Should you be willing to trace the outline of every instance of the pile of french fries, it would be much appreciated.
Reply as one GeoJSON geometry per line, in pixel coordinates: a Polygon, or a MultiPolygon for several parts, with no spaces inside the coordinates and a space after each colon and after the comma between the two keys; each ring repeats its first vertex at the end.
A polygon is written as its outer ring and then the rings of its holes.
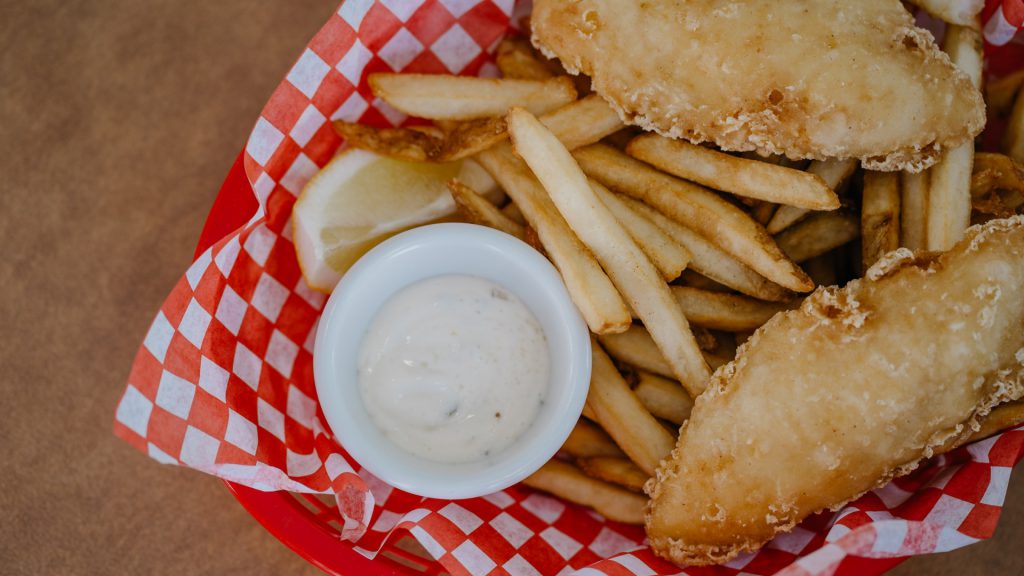
{"type": "MultiPolygon", "coordinates": [[[[368,79],[375,95],[408,115],[433,121],[433,126],[381,129],[339,122],[334,126],[348,144],[391,157],[418,162],[475,161],[483,167],[506,194],[503,202],[493,203],[457,180],[448,184],[460,214],[467,221],[498,229],[531,243],[554,263],[594,337],[592,383],[584,414],[558,456],[525,481],[528,485],[593,508],[614,521],[641,523],[646,499],[641,488],[672,448],[712,370],[734,359],[737,347],[778,312],[794,307],[817,285],[839,284],[862,274],[884,254],[901,246],[917,250],[947,250],[971,223],[1019,212],[1024,206],[1024,71],[989,86],[987,96],[994,113],[1011,115],[1003,153],[976,153],[972,143],[948,152],[938,164],[922,174],[865,172],[852,160],[801,161],[733,154],[627,128],[613,109],[581,80],[568,77],[557,62],[545,60],[523,39],[507,39],[497,49],[501,79],[407,74],[375,74],[368,79]]],[[[944,49],[981,86],[981,52],[977,26],[951,24],[944,49]]],[[[1019,403],[998,410],[992,421],[1020,421],[1024,412],[1019,403]]]]}

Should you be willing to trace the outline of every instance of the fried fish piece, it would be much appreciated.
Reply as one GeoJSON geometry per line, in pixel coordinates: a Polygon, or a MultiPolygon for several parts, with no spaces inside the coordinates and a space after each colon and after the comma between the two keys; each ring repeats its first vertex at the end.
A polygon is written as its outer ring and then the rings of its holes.
{"type": "Polygon", "coordinates": [[[557,56],[569,72],[591,75],[594,90],[609,101],[628,123],[696,143],[709,141],[728,151],[757,151],[763,154],[784,154],[791,158],[857,158],[870,170],[917,172],[935,163],[940,152],[970,141],[985,125],[983,96],[937,46],[930,33],[915,26],[913,18],[898,0],[822,0],[765,2],[754,0],[652,0],[643,2],[535,0],[532,20],[534,44],[548,56],[557,56]]]}
{"type": "Polygon", "coordinates": [[[826,508],[833,509],[911,470],[946,442],[969,436],[996,404],[1024,397],[1024,215],[972,227],[952,251],[938,256],[915,255],[905,248],[887,254],[861,278],[842,288],[820,288],[796,310],[777,314],[740,349],[735,361],[719,369],[697,402],[671,456],[661,463],[647,490],[652,499],[646,514],[647,533],[655,552],[681,565],[703,565],[724,562],[742,552],[755,549],[808,516],[826,508]]]}

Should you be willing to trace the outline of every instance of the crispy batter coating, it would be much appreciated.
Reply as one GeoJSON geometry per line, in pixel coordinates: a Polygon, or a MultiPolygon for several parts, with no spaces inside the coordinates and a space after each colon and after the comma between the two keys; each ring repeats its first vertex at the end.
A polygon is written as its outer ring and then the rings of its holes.
{"type": "Polygon", "coordinates": [[[981,94],[936,45],[930,33],[914,26],[913,18],[898,0],[822,0],[774,2],[751,0],[651,0],[639,3],[610,0],[535,0],[532,17],[533,43],[548,55],[558,57],[569,72],[590,74],[594,90],[616,107],[625,121],[671,137],[713,142],[725,150],[783,154],[793,158],[858,158],[869,170],[921,170],[934,163],[940,152],[970,140],[982,130],[986,118],[981,94]]]}
{"type": "Polygon", "coordinates": [[[677,563],[702,565],[723,562],[743,551],[752,550],[809,515],[827,508],[836,509],[859,495],[913,469],[940,444],[978,429],[978,420],[999,403],[1024,397],[1024,215],[974,226],[953,250],[939,256],[915,256],[905,248],[887,254],[861,278],[842,288],[819,288],[799,309],[776,315],[741,348],[734,362],[720,368],[697,403],[671,457],[663,462],[646,488],[652,499],[646,518],[647,533],[656,552],[677,563]]]}

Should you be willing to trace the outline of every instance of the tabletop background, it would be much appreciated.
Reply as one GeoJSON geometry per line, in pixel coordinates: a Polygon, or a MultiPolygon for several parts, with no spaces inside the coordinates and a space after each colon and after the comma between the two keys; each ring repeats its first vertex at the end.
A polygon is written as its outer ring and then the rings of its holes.
{"type": "MultiPolygon", "coordinates": [[[[196,472],[157,464],[112,436],[112,417],[134,354],[157,308],[190,261],[201,226],[223,178],[241,148],[261,108],[310,37],[337,6],[333,0],[218,1],[176,0],[66,2],[0,0],[0,406],[0,444],[4,470],[0,475],[0,572],[7,574],[319,574],[251,520],[218,480],[196,472]]],[[[1017,470],[995,539],[959,551],[910,560],[893,574],[1024,574],[1024,471],[1017,470]]]]}

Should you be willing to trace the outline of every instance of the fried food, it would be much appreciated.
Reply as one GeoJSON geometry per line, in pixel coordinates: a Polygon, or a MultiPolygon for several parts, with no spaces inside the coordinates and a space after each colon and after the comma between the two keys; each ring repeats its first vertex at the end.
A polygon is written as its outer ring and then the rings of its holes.
{"type": "Polygon", "coordinates": [[[666,172],[711,188],[747,198],[817,210],[832,210],[840,207],[839,198],[822,178],[814,174],[763,161],[746,159],[679,140],[668,139],[653,133],[639,136],[630,142],[626,149],[627,153],[666,172]]]}
{"type": "Polygon", "coordinates": [[[523,480],[523,484],[535,489],[544,491],[569,501],[589,507],[611,520],[631,524],[642,524],[645,499],[642,495],[586,475],[573,465],[556,460],[550,460],[530,476],[523,480]]]}
{"type": "Polygon", "coordinates": [[[894,250],[900,246],[900,173],[892,173],[868,171],[864,176],[861,219],[862,263],[862,270],[866,271],[885,254],[894,250]]]}
{"type": "MultiPolygon", "coordinates": [[[[948,250],[960,239],[970,224],[971,206],[970,190],[974,149],[974,142],[966,142],[947,151],[931,171],[927,213],[926,246],[929,250],[948,250]]],[[[982,71],[982,39],[979,31],[951,24],[946,30],[945,47],[951,59],[958,68],[969,76],[973,85],[980,88],[982,71]]]]}
{"type": "Polygon", "coordinates": [[[900,225],[901,237],[901,245],[913,251],[922,250],[926,247],[927,233],[927,221],[928,197],[930,186],[930,170],[917,173],[904,172],[900,174],[901,202],[901,221],[900,225]]]}
{"type": "Polygon", "coordinates": [[[810,217],[787,229],[776,237],[779,248],[793,261],[801,263],[820,255],[824,254],[857,238],[860,233],[859,219],[855,215],[843,212],[826,212],[810,217]]]}
{"type": "Polygon", "coordinates": [[[688,387],[700,390],[711,373],[701,354],[688,322],[657,269],[594,192],[584,174],[564,145],[529,112],[519,107],[509,110],[509,128],[514,147],[542,184],[553,203],[580,240],[589,248],[631,308],[642,320],[673,370],[673,374],[688,387]]]}
{"type": "Polygon", "coordinates": [[[952,251],[938,256],[917,256],[903,248],[887,255],[864,277],[842,288],[820,288],[797,310],[776,315],[743,346],[734,362],[718,370],[696,404],[671,457],[661,464],[648,490],[652,500],[646,519],[647,532],[655,552],[678,563],[702,565],[723,562],[743,551],[752,550],[816,511],[838,508],[855,497],[911,470],[951,439],[970,436],[995,405],[1024,397],[1024,215],[972,227],[952,251]]]}
{"type": "Polygon", "coordinates": [[[814,285],[798,266],[788,260],[765,230],[746,213],[717,194],[699,185],[666,174],[609,146],[597,144],[575,150],[573,155],[587,174],[612,189],[646,203],[701,235],[767,279],[793,291],[810,291],[814,285]]]}
{"type": "Polygon", "coordinates": [[[533,43],[549,56],[558,56],[568,71],[590,75],[594,90],[618,109],[626,122],[694,143],[712,141],[724,150],[784,154],[791,158],[859,158],[867,169],[890,171],[904,169],[918,171],[933,164],[941,152],[969,141],[985,126],[984,102],[980,93],[938,48],[930,34],[914,26],[913,18],[897,0],[770,2],[712,0],[629,2],[583,0],[576,2],[536,0],[532,17],[533,43]]]}
{"type": "Polygon", "coordinates": [[[566,105],[577,99],[577,92],[571,80],[565,77],[552,78],[544,80],[499,79],[432,74],[407,74],[375,73],[368,76],[367,80],[374,95],[380,98],[398,110],[408,115],[438,120],[469,120],[503,115],[511,106],[522,106],[537,114],[542,114],[566,105]]]}
{"type": "Polygon", "coordinates": [[[474,190],[457,179],[453,179],[448,182],[448,187],[457,208],[457,212],[469,222],[491,227],[521,239],[525,238],[525,227],[508,217],[474,190]]]}

